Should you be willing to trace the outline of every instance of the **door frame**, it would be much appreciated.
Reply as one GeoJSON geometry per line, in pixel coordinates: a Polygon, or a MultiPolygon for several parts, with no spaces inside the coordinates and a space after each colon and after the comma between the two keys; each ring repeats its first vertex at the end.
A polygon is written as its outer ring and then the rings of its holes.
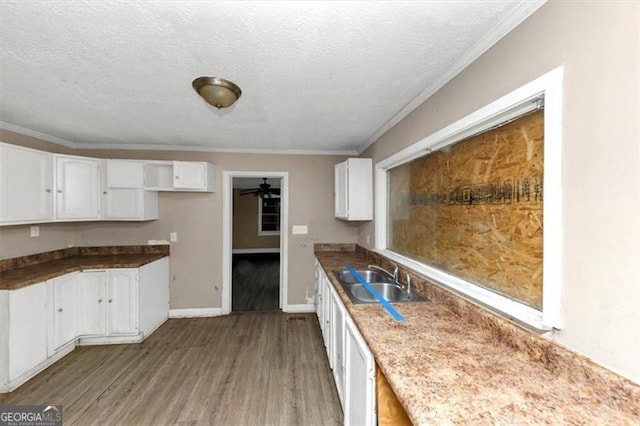
{"type": "Polygon", "coordinates": [[[232,310],[232,252],[233,246],[232,242],[233,228],[233,178],[258,178],[281,178],[281,213],[280,222],[281,226],[280,237],[280,274],[279,297],[279,308],[286,312],[287,306],[288,282],[288,217],[289,213],[288,182],[288,172],[272,171],[222,171],[223,210],[222,235],[223,239],[222,248],[222,289],[221,294],[222,298],[221,311],[222,315],[230,314],[232,310]]]}

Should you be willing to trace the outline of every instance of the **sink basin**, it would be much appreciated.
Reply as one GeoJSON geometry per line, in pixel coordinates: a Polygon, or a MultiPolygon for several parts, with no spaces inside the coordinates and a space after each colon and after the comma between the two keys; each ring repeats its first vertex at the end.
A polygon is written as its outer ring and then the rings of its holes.
{"type": "MultiPolygon", "coordinates": [[[[406,292],[403,288],[394,283],[385,283],[370,283],[370,286],[377,290],[383,298],[389,302],[403,302],[411,299],[411,294],[406,292]]],[[[363,303],[375,303],[377,300],[374,295],[369,292],[361,283],[349,285],[347,292],[354,298],[363,303]]]]}
{"type": "MultiPolygon", "coordinates": [[[[368,283],[375,282],[391,282],[393,281],[392,277],[381,271],[368,269],[366,270],[356,270],[368,283]]],[[[350,271],[346,270],[336,271],[334,273],[338,280],[344,285],[359,284],[359,281],[352,275],[350,271]]]]}
{"type": "MultiPolygon", "coordinates": [[[[382,271],[368,269],[356,271],[389,303],[427,301],[425,299],[414,292],[407,292],[405,288],[393,281],[392,277],[382,271]]],[[[378,303],[378,300],[347,270],[342,270],[333,272],[350,299],[354,304],[378,303]]]]}

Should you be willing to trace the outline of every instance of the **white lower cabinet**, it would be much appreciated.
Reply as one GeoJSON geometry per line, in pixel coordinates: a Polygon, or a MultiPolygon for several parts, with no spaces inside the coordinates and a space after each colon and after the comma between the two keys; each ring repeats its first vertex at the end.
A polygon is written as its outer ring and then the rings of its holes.
{"type": "Polygon", "coordinates": [[[106,334],[106,271],[87,271],[81,273],[81,278],[82,284],[79,288],[81,303],[81,310],[80,317],[81,329],[79,333],[80,336],[102,335],[106,334]]]}
{"type": "Polygon", "coordinates": [[[70,273],[53,279],[16,290],[0,290],[0,392],[9,392],[65,355],[78,345],[141,342],[168,318],[169,304],[169,258],[165,257],[138,268],[97,270],[70,273]]]}
{"type": "Polygon", "coordinates": [[[318,298],[316,309],[321,328],[330,366],[332,369],[337,391],[343,407],[345,425],[375,425],[377,421],[375,398],[375,362],[372,353],[352,320],[341,299],[316,259],[316,294],[318,298]]]}
{"type": "Polygon", "coordinates": [[[48,356],[52,356],[59,350],[66,345],[74,341],[78,336],[80,331],[81,297],[81,288],[80,273],[75,272],[48,281],[49,304],[52,306],[49,310],[50,317],[48,333],[48,356]]]}
{"type": "Polygon", "coordinates": [[[29,373],[33,368],[47,360],[47,288],[46,283],[42,282],[17,290],[6,290],[0,291],[0,336],[2,336],[2,344],[0,360],[0,377],[3,383],[18,380],[25,376],[30,377],[29,373]]]}
{"type": "Polygon", "coordinates": [[[344,425],[375,425],[377,421],[375,401],[375,362],[372,354],[353,322],[348,318],[345,322],[345,393],[343,405],[344,411],[344,425]]]}
{"type": "Polygon", "coordinates": [[[108,334],[135,334],[138,330],[138,317],[137,313],[138,301],[138,269],[126,269],[122,270],[107,270],[107,326],[108,334]]]}
{"type": "Polygon", "coordinates": [[[345,311],[343,305],[335,291],[331,291],[331,314],[332,334],[331,338],[332,342],[331,346],[333,358],[333,374],[339,398],[344,408],[345,368],[345,311]]]}

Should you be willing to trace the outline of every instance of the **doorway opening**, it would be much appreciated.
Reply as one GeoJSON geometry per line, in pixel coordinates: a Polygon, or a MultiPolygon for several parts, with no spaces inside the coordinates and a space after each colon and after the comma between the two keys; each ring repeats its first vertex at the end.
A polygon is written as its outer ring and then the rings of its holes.
{"type": "Polygon", "coordinates": [[[223,171],[223,272],[222,295],[222,314],[237,312],[286,310],[287,266],[287,186],[288,174],[284,172],[231,172],[223,171]]]}

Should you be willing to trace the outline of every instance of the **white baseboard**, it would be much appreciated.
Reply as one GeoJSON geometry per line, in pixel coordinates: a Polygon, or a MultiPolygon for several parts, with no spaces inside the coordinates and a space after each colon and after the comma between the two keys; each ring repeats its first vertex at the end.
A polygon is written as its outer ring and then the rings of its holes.
{"type": "Polygon", "coordinates": [[[76,348],[75,342],[67,344],[65,348],[60,349],[54,354],[41,363],[31,369],[25,373],[7,383],[0,385],[0,393],[7,393],[14,390],[59,360],[68,354],[76,348]]]}
{"type": "Polygon", "coordinates": [[[310,313],[315,312],[315,305],[313,304],[296,304],[292,305],[286,305],[286,306],[283,310],[284,312],[289,313],[310,313]]]}
{"type": "Polygon", "coordinates": [[[234,249],[232,250],[232,254],[252,254],[273,253],[280,253],[280,248],[251,248],[247,249],[234,249]]]}
{"type": "Polygon", "coordinates": [[[169,309],[169,318],[183,318],[206,317],[213,317],[222,315],[222,308],[191,308],[187,309],[169,309]]]}

